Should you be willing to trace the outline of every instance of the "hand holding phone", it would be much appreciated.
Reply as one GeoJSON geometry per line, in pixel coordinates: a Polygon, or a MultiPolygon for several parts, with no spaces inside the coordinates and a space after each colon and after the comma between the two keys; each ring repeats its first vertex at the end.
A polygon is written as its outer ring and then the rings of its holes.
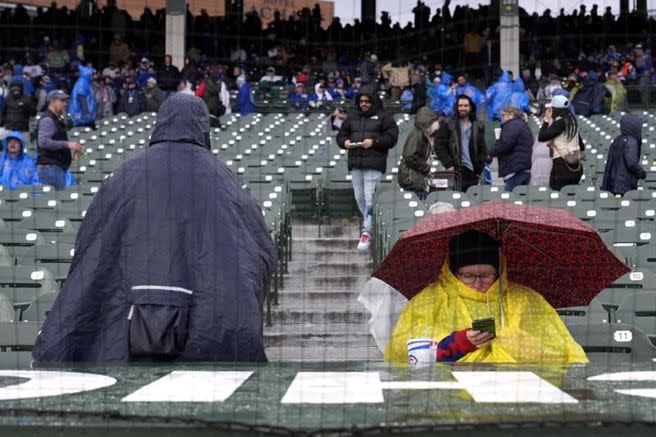
{"type": "Polygon", "coordinates": [[[474,320],[472,323],[472,329],[477,331],[490,333],[493,337],[496,335],[495,324],[495,318],[487,318],[485,319],[474,320]]]}

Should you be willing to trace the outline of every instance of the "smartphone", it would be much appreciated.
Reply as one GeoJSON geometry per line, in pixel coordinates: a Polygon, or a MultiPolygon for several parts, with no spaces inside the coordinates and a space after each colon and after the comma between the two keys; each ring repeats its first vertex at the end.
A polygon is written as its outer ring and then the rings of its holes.
{"type": "Polygon", "coordinates": [[[496,335],[495,324],[495,318],[487,318],[485,319],[474,320],[472,323],[472,329],[477,330],[483,332],[489,332],[494,336],[496,335]]]}

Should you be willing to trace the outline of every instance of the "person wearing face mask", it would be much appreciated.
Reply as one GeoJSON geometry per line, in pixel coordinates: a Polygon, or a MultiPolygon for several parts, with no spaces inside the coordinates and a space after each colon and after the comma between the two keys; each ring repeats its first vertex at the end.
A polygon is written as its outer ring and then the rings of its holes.
{"type": "Polygon", "coordinates": [[[401,162],[399,166],[398,177],[398,184],[405,190],[414,193],[422,202],[426,198],[429,192],[429,179],[431,172],[431,163],[434,157],[434,137],[435,133],[439,127],[438,115],[426,105],[418,110],[415,120],[414,129],[407,137],[404,145],[401,162]]]}
{"type": "Polygon", "coordinates": [[[9,94],[5,99],[4,105],[0,111],[0,126],[2,126],[8,131],[16,131],[20,132],[27,145],[30,143],[29,126],[29,118],[36,115],[36,108],[35,103],[32,97],[23,94],[23,85],[21,81],[12,80],[9,87],[9,94]]]}

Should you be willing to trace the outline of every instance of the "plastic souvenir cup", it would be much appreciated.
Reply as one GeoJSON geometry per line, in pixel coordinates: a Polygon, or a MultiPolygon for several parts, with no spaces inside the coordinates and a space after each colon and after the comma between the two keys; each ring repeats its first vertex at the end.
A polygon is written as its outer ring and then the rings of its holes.
{"type": "Polygon", "coordinates": [[[495,128],[494,131],[494,135],[497,140],[500,138],[502,128],[495,128]]]}
{"type": "Polygon", "coordinates": [[[437,347],[438,343],[435,339],[427,338],[422,338],[418,339],[412,339],[407,341],[408,357],[408,366],[429,366],[435,364],[436,360],[437,347]]]}

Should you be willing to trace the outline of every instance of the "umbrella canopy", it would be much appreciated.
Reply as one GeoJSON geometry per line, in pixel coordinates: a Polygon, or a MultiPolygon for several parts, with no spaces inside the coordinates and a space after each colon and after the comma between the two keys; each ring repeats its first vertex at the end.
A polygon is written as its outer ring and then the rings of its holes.
{"type": "Polygon", "coordinates": [[[409,299],[438,278],[440,269],[449,253],[449,242],[455,236],[469,230],[477,230],[488,234],[500,240],[502,253],[505,258],[508,280],[525,285],[542,294],[553,307],[586,306],[605,287],[629,270],[606,246],[596,231],[566,210],[513,204],[501,201],[492,201],[470,208],[429,216],[404,233],[373,275],[398,290],[409,299]]]}

